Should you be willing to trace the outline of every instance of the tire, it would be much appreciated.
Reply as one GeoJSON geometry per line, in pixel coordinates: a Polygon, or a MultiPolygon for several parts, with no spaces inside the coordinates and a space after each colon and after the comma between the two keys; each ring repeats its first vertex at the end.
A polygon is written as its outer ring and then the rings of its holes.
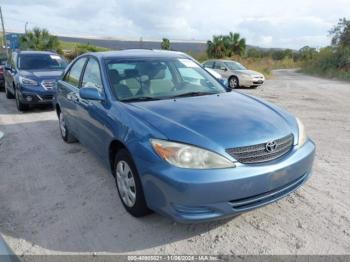
{"type": "Polygon", "coordinates": [[[132,216],[137,217],[142,217],[147,215],[152,212],[147,206],[145,199],[141,182],[137,171],[134,163],[129,152],[124,149],[118,151],[115,157],[113,173],[114,177],[115,177],[116,185],[120,199],[124,207],[132,216]]]}
{"type": "Polygon", "coordinates": [[[77,140],[73,134],[70,131],[64,119],[64,116],[62,112],[60,110],[58,115],[59,119],[59,127],[61,136],[63,140],[67,143],[73,143],[77,141],[77,140]]]}
{"type": "Polygon", "coordinates": [[[237,77],[236,76],[232,76],[229,78],[228,85],[231,89],[234,89],[239,88],[239,81],[237,77]]]}
{"type": "Polygon", "coordinates": [[[25,104],[21,102],[19,96],[17,92],[15,94],[16,102],[16,106],[19,111],[23,112],[27,110],[28,110],[28,105],[25,104]]]}
{"type": "Polygon", "coordinates": [[[5,91],[5,95],[7,99],[13,99],[14,98],[13,94],[10,93],[6,85],[6,81],[5,83],[5,88],[4,86],[5,91]]]}

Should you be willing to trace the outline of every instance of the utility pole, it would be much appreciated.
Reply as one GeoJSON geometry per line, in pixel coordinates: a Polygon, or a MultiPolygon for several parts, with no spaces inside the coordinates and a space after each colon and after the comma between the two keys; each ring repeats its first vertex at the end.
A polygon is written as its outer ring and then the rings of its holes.
{"type": "Polygon", "coordinates": [[[0,15],[2,27],[3,35],[3,44],[5,47],[6,54],[6,58],[8,58],[8,51],[6,37],[5,29],[4,24],[2,12],[1,6],[0,8],[0,15]]]}
{"type": "Polygon", "coordinates": [[[25,25],[25,34],[27,34],[27,30],[28,22],[26,22],[25,25]]]}

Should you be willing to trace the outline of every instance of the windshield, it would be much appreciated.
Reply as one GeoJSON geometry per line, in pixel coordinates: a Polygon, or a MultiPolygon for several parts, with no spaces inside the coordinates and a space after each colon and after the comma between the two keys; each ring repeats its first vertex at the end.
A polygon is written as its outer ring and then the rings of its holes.
{"type": "Polygon", "coordinates": [[[27,54],[23,55],[20,55],[18,59],[18,68],[23,70],[27,70],[48,69],[52,69],[52,70],[56,69],[60,70],[65,68],[67,64],[66,61],[59,56],[55,54],[27,54]]]}
{"type": "Polygon", "coordinates": [[[181,58],[163,59],[154,59],[132,60],[110,60],[106,61],[112,90],[116,97],[122,101],[140,101],[166,99],[178,97],[204,95],[221,93],[226,91],[224,87],[211,75],[190,59],[181,58]]]}
{"type": "Polygon", "coordinates": [[[245,70],[248,69],[244,67],[244,66],[237,62],[227,62],[225,63],[230,70],[245,70]]]}

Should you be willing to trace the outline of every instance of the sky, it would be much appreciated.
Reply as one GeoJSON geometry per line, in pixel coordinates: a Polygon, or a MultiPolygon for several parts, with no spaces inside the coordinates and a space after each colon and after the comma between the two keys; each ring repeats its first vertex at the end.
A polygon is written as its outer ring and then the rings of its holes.
{"type": "Polygon", "coordinates": [[[172,40],[205,41],[211,39],[213,35],[226,34],[231,31],[240,33],[242,37],[246,38],[247,44],[262,47],[274,47],[298,49],[306,45],[318,48],[329,44],[330,40],[328,32],[337,22],[339,18],[345,17],[350,18],[350,0],[334,0],[330,1],[320,0],[295,0],[291,1],[273,0],[154,0],[0,0],[5,23],[6,30],[14,32],[24,32],[25,25],[28,21],[28,29],[35,27],[47,28],[53,34],[69,36],[108,38],[138,40],[141,36],[144,40],[159,40],[165,37],[172,40]]]}

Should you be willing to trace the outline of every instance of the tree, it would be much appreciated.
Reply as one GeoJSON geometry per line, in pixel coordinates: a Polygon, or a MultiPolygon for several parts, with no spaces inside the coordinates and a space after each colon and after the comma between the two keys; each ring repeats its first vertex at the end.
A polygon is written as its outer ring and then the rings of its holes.
{"type": "Polygon", "coordinates": [[[161,49],[166,50],[170,50],[170,44],[171,46],[170,41],[170,40],[166,38],[163,38],[162,41],[161,45],[161,49]]]}
{"type": "Polygon", "coordinates": [[[314,58],[317,54],[317,50],[314,48],[307,46],[305,46],[298,50],[299,58],[302,60],[308,60],[314,58]]]}
{"type": "Polygon", "coordinates": [[[246,42],[244,38],[240,38],[240,34],[238,33],[234,33],[230,32],[229,35],[225,36],[225,38],[227,49],[227,55],[230,56],[234,55],[235,54],[240,56],[244,54],[246,49],[246,42]]]}
{"type": "Polygon", "coordinates": [[[240,37],[239,33],[234,33],[230,32],[229,35],[223,35],[213,36],[213,39],[207,41],[207,53],[209,57],[217,58],[230,57],[236,54],[242,56],[245,52],[246,46],[245,39],[240,37]]]}
{"type": "Polygon", "coordinates": [[[347,18],[341,18],[343,19],[339,19],[338,24],[332,28],[329,32],[332,37],[332,44],[333,46],[342,48],[349,47],[350,45],[350,20],[345,19],[347,18]]]}
{"type": "Polygon", "coordinates": [[[29,31],[25,34],[20,37],[20,45],[21,49],[28,50],[28,49],[33,50],[48,50],[55,51],[59,53],[62,53],[61,46],[60,48],[60,43],[57,37],[52,35],[45,29],[41,29],[37,27],[36,26],[33,30],[29,31]]]}
{"type": "Polygon", "coordinates": [[[207,43],[207,51],[208,57],[213,58],[222,58],[226,56],[227,48],[225,41],[224,36],[220,35],[218,36],[213,36],[213,37],[212,41],[208,40],[207,43]]]}

